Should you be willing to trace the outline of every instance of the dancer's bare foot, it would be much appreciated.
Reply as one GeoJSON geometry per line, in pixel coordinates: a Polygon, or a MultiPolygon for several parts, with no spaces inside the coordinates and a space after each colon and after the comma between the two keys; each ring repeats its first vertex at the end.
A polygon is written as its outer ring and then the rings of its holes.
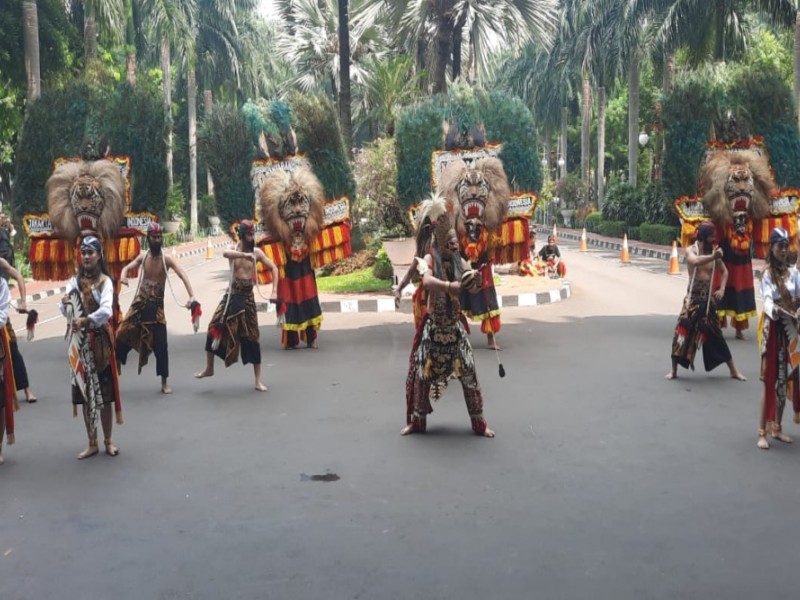
{"type": "Polygon", "coordinates": [[[30,403],[34,403],[38,401],[38,399],[33,393],[33,392],[28,389],[25,389],[26,402],[30,403]]]}
{"type": "Polygon", "coordinates": [[[677,379],[678,377],[677,372],[673,371],[670,371],[663,377],[667,380],[677,379]]]}
{"type": "Polygon", "coordinates": [[[737,369],[733,369],[730,373],[730,377],[737,380],[742,381],[746,381],[746,377],[737,369]]]}
{"type": "Polygon", "coordinates": [[[781,431],[775,431],[770,435],[777,440],[789,444],[793,442],[793,439],[789,436],[785,434],[781,431]]]}
{"type": "Polygon", "coordinates": [[[769,445],[767,440],[765,436],[763,435],[759,435],[757,442],[757,444],[758,448],[763,449],[769,449],[769,445]]]}
{"type": "Polygon", "coordinates": [[[416,428],[413,423],[407,425],[402,429],[401,430],[400,435],[403,436],[412,434],[417,432],[416,428]]]}
{"type": "Polygon", "coordinates": [[[307,345],[308,348],[316,350],[317,349],[319,349],[319,347],[316,341],[316,340],[310,344],[307,345]]]}
{"type": "Polygon", "coordinates": [[[491,343],[487,345],[487,349],[500,351],[503,349],[496,343],[491,343]]]}
{"type": "Polygon", "coordinates": [[[207,377],[211,377],[215,374],[213,370],[205,369],[205,370],[195,373],[194,376],[199,379],[207,377]]]}
{"type": "Polygon", "coordinates": [[[172,388],[167,384],[163,384],[161,387],[161,393],[164,394],[172,394],[173,392],[172,388]]]}
{"type": "Polygon", "coordinates": [[[113,457],[119,455],[119,448],[115,446],[111,440],[104,440],[105,450],[106,454],[113,457]]]}
{"type": "Polygon", "coordinates": [[[77,455],[77,460],[82,460],[88,458],[97,454],[98,453],[98,449],[97,445],[90,444],[84,451],[77,455]]]}
{"type": "Polygon", "coordinates": [[[1,450],[0,452],[0,465],[2,465],[4,464],[4,460],[1,450]]]}
{"type": "Polygon", "coordinates": [[[258,381],[255,386],[255,390],[262,392],[266,392],[268,390],[268,386],[267,386],[260,381],[258,381]]]}
{"type": "Polygon", "coordinates": [[[747,339],[743,332],[738,330],[737,330],[735,335],[735,339],[740,340],[747,340],[747,339]]]}
{"type": "Polygon", "coordinates": [[[492,438],[494,438],[496,434],[493,430],[487,427],[486,427],[482,434],[483,437],[492,438]]]}

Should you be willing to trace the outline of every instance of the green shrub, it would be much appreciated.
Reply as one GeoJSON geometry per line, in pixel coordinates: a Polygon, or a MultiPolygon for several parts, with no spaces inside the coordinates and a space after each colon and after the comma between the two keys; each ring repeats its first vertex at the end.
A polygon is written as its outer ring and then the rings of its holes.
{"type": "Polygon", "coordinates": [[[627,231],[628,225],[623,221],[618,221],[602,220],[599,224],[599,233],[604,236],[622,238],[627,231]]]}
{"type": "Polygon", "coordinates": [[[587,215],[582,226],[586,228],[587,232],[598,233],[599,231],[599,225],[602,220],[602,212],[596,211],[587,215]]]}
{"type": "Polygon", "coordinates": [[[86,139],[107,137],[113,155],[125,155],[131,157],[131,189],[133,210],[163,213],[167,187],[164,136],[164,116],[159,91],[142,84],[133,88],[126,82],[113,85],[94,81],[90,84],[81,79],[69,82],[65,87],[44,92],[41,97],[29,105],[17,150],[16,162],[16,197],[24,199],[18,208],[19,212],[37,212],[46,210],[45,184],[52,171],[54,158],[78,156],[86,139]]]}
{"type": "Polygon", "coordinates": [[[643,203],[641,194],[638,190],[627,184],[618,184],[611,187],[607,192],[602,209],[603,219],[607,221],[621,221],[632,226],[637,226],[645,221],[643,203]]]}
{"type": "Polygon", "coordinates": [[[381,248],[376,255],[376,261],[373,267],[373,274],[376,278],[384,280],[392,280],[394,272],[391,262],[385,249],[381,248]]]}
{"type": "Polygon", "coordinates": [[[680,227],[650,223],[643,223],[640,227],[641,241],[661,245],[672,245],[672,241],[680,239],[680,227]]]}
{"type": "Polygon", "coordinates": [[[644,217],[644,222],[654,224],[659,224],[673,226],[679,226],[679,221],[671,199],[665,194],[663,188],[650,184],[641,194],[644,217]]]}
{"type": "Polygon", "coordinates": [[[627,226],[627,235],[628,239],[635,240],[640,240],[640,226],[627,226]]]}

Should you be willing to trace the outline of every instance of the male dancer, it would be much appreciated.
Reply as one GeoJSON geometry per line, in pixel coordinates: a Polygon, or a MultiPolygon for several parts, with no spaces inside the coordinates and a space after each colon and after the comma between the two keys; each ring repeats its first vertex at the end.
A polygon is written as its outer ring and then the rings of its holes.
{"type": "MultiPolygon", "coordinates": [[[[24,390],[25,398],[28,403],[35,403],[38,399],[31,390],[24,360],[19,349],[17,338],[9,318],[6,322],[5,328],[8,336],[15,383],[17,391],[24,390]]],[[[20,298],[17,304],[17,311],[21,313],[27,312],[26,299],[26,289],[24,277],[4,258],[0,258],[0,277],[7,280],[10,277],[15,279],[20,294],[20,298]]]]}
{"type": "Polygon", "coordinates": [[[727,268],[722,260],[724,250],[715,246],[716,238],[716,229],[712,222],[704,222],[698,228],[695,242],[686,251],[686,259],[690,280],[689,289],[680,314],[673,339],[671,360],[672,364],[671,370],[665,375],[666,380],[677,379],[677,365],[694,370],[694,361],[697,350],[702,345],[704,366],[707,373],[723,363],[728,365],[731,378],[745,382],[745,377],[737,368],[722,333],[716,313],[716,304],[723,296],[728,276],[727,268]],[[717,289],[713,290],[715,269],[720,273],[720,283],[717,289]]]}
{"type": "Polygon", "coordinates": [[[424,289],[428,292],[428,308],[412,348],[413,358],[409,368],[415,375],[407,377],[407,408],[412,412],[400,434],[425,433],[427,415],[432,412],[431,398],[436,400],[452,374],[460,380],[474,433],[487,437],[494,437],[496,433],[488,427],[483,414],[482,391],[477,379],[473,353],[464,324],[459,298],[461,290],[474,292],[480,290],[481,276],[473,272],[468,272],[468,263],[460,257],[458,238],[444,201],[440,198],[423,201],[421,211],[435,224],[434,235],[435,241],[425,259],[417,259],[424,289]]]}
{"type": "Polygon", "coordinates": [[[172,389],[168,384],[169,368],[167,335],[164,308],[165,287],[169,269],[173,270],[183,283],[189,296],[185,308],[191,308],[194,301],[194,296],[191,285],[185,272],[172,257],[162,252],[162,230],[158,222],[151,222],[147,229],[148,251],[141,254],[121,270],[120,283],[128,285],[128,271],[140,266],[141,272],[136,296],[117,332],[116,358],[119,364],[126,364],[128,353],[133,349],[139,353],[138,373],[146,365],[151,352],[155,353],[157,376],[161,376],[161,393],[166,394],[172,393],[172,389]]]}
{"type": "Polygon", "coordinates": [[[80,245],[81,261],[76,275],[68,281],[65,295],[61,303],[61,313],[69,319],[72,335],[81,335],[85,332],[86,338],[80,351],[88,351],[88,360],[81,360],[82,369],[87,373],[84,389],[73,383],[72,388],[72,406],[82,405],[88,440],[88,447],[78,455],[77,459],[84,459],[98,454],[97,422],[98,412],[102,426],[106,454],[116,456],[120,449],[112,443],[112,402],[115,406],[118,425],[122,423],[121,407],[115,361],[113,333],[109,322],[113,313],[113,282],[106,272],[101,243],[97,237],[90,235],[83,238],[80,245]],[[83,315],[72,312],[77,306],[83,306],[83,315]]]}
{"type": "Polygon", "coordinates": [[[206,354],[206,366],[203,371],[195,373],[196,378],[210,377],[214,375],[214,354],[224,359],[226,368],[236,362],[241,351],[242,364],[253,363],[256,390],[264,392],[268,389],[261,380],[261,355],[257,314],[253,290],[256,273],[256,263],[259,262],[272,272],[272,289],[270,300],[277,301],[277,293],[279,274],[276,265],[259,249],[254,246],[255,226],[251,221],[245,220],[239,224],[239,242],[234,250],[226,250],[222,255],[230,261],[231,279],[228,290],[218,306],[210,322],[205,346],[206,354]]]}

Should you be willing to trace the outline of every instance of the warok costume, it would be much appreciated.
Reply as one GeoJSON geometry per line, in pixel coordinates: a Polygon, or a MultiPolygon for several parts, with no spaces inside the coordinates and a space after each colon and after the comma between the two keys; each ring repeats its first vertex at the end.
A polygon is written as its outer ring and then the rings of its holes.
{"type": "MultiPolygon", "coordinates": [[[[261,356],[257,310],[254,297],[254,280],[234,278],[232,270],[228,289],[210,320],[205,347],[206,352],[211,352],[223,359],[226,367],[236,363],[240,356],[243,364],[261,364],[261,356]]],[[[239,227],[240,239],[244,238],[245,234],[254,234],[255,228],[252,222],[243,220],[239,227]]]]}
{"type": "Polygon", "coordinates": [[[457,378],[461,383],[473,431],[480,435],[489,433],[483,413],[483,396],[477,377],[473,353],[469,340],[467,328],[457,294],[448,293],[452,282],[467,282],[478,286],[480,280],[474,272],[466,272],[457,248],[457,238],[453,222],[444,201],[437,197],[423,202],[421,209],[421,223],[426,220],[435,225],[434,240],[430,254],[424,259],[418,259],[424,286],[426,275],[448,283],[446,291],[429,291],[427,311],[417,332],[412,349],[406,386],[407,410],[407,427],[403,433],[426,432],[427,415],[432,412],[431,399],[438,399],[451,376],[457,378]],[[454,250],[445,250],[451,242],[454,250]]]}
{"type": "Polygon", "coordinates": [[[471,166],[461,159],[451,162],[442,173],[441,184],[442,192],[453,211],[461,248],[473,269],[478,269],[482,279],[483,291],[479,294],[470,294],[462,292],[460,301],[465,314],[473,320],[481,322],[481,332],[492,335],[500,330],[500,310],[493,279],[492,266],[497,245],[497,238],[507,212],[510,189],[501,161],[496,158],[481,158],[471,166]]]}
{"type": "Polygon", "coordinates": [[[135,297],[117,332],[117,360],[124,365],[131,349],[136,350],[139,355],[138,372],[147,364],[150,352],[155,354],[157,375],[162,378],[162,391],[169,392],[166,383],[169,373],[167,329],[164,308],[165,285],[169,285],[168,270],[171,265],[178,275],[182,278],[190,296],[190,300],[187,304],[192,310],[193,323],[196,332],[200,312],[199,303],[193,301],[191,287],[183,272],[172,259],[167,259],[161,248],[162,227],[156,222],[151,222],[147,228],[149,251],[125,267],[124,272],[132,268],[141,268],[135,297]]]}

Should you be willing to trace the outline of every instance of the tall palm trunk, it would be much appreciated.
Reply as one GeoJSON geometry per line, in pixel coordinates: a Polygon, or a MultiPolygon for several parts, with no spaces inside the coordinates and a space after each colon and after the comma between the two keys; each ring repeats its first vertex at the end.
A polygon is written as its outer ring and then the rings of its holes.
{"type": "Polygon", "coordinates": [[[563,159],[560,169],[560,179],[564,180],[567,175],[567,131],[568,111],[567,107],[562,107],[561,118],[561,129],[559,145],[560,147],[560,159],[563,159]]]}
{"type": "Polygon", "coordinates": [[[125,44],[126,56],[126,79],[133,87],[136,83],[136,69],[135,28],[132,0],[126,0],[125,6],[126,16],[125,44]]]}
{"type": "Polygon", "coordinates": [[[800,10],[797,11],[795,26],[794,51],[794,64],[793,87],[798,126],[800,126],[800,10]]]}
{"type": "Polygon", "coordinates": [[[676,64],[675,63],[675,53],[668,53],[665,58],[663,81],[663,89],[664,95],[668,95],[672,92],[674,84],[676,64]]]}
{"type": "Polygon", "coordinates": [[[339,116],[343,134],[348,150],[352,147],[351,89],[350,82],[350,52],[348,0],[338,0],[339,14],[339,55],[340,77],[339,116]]]}
{"type": "Polygon", "coordinates": [[[172,191],[174,181],[173,172],[173,133],[171,87],[171,56],[169,40],[165,37],[161,39],[160,47],[160,51],[162,75],[162,83],[164,102],[165,120],[167,132],[166,151],[166,165],[168,181],[168,191],[172,191]]]}
{"type": "MultiPolygon", "coordinates": [[[[206,88],[203,93],[204,107],[204,115],[206,122],[210,121],[213,109],[213,99],[212,90],[206,88]]],[[[210,170],[207,165],[206,171],[207,179],[207,194],[214,196],[214,185],[210,170]]]]}
{"type": "Polygon", "coordinates": [[[443,19],[438,27],[435,42],[435,58],[433,68],[433,87],[432,91],[434,94],[447,92],[446,70],[449,60],[451,49],[452,29],[452,25],[449,21],[443,19]]]}
{"type": "Polygon", "coordinates": [[[27,99],[29,102],[39,97],[41,92],[40,64],[39,49],[39,39],[38,14],[36,0],[25,0],[22,5],[24,28],[23,27],[25,67],[27,78],[27,99]]]}
{"type": "Polygon", "coordinates": [[[463,10],[456,23],[453,31],[452,48],[452,73],[454,82],[461,76],[462,54],[462,47],[463,29],[466,23],[467,11],[463,10]]]}
{"type": "Polygon", "coordinates": [[[636,187],[637,183],[638,151],[638,139],[639,89],[640,77],[639,66],[640,58],[637,50],[633,50],[630,62],[629,81],[628,116],[628,160],[629,182],[632,187],[636,187]]]}
{"type": "Polygon", "coordinates": [[[84,43],[86,63],[97,59],[97,29],[94,4],[90,1],[85,3],[84,26],[84,43]]]}
{"type": "Polygon", "coordinates": [[[192,236],[196,236],[198,228],[197,199],[197,145],[196,122],[196,110],[197,98],[196,73],[194,61],[194,57],[191,57],[189,61],[187,81],[187,90],[188,96],[187,101],[189,149],[190,177],[190,229],[192,236]]]}
{"type": "Polygon", "coordinates": [[[583,186],[587,191],[591,189],[590,172],[590,136],[591,114],[591,88],[588,73],[584,73],[582,80],[581,99],[581,177],[583,186]]]}
{"type": "Polygon", "coordinates": [[[605,161],[605,140],[606,118],[606,105],[605,88],[601,85],[597,90],[597,116],[598,120],[597,133],[597,167],[596,171],[597,179],[597,197],[598,209],[602,209],[605,191],[604,171],[605,161]]]}

